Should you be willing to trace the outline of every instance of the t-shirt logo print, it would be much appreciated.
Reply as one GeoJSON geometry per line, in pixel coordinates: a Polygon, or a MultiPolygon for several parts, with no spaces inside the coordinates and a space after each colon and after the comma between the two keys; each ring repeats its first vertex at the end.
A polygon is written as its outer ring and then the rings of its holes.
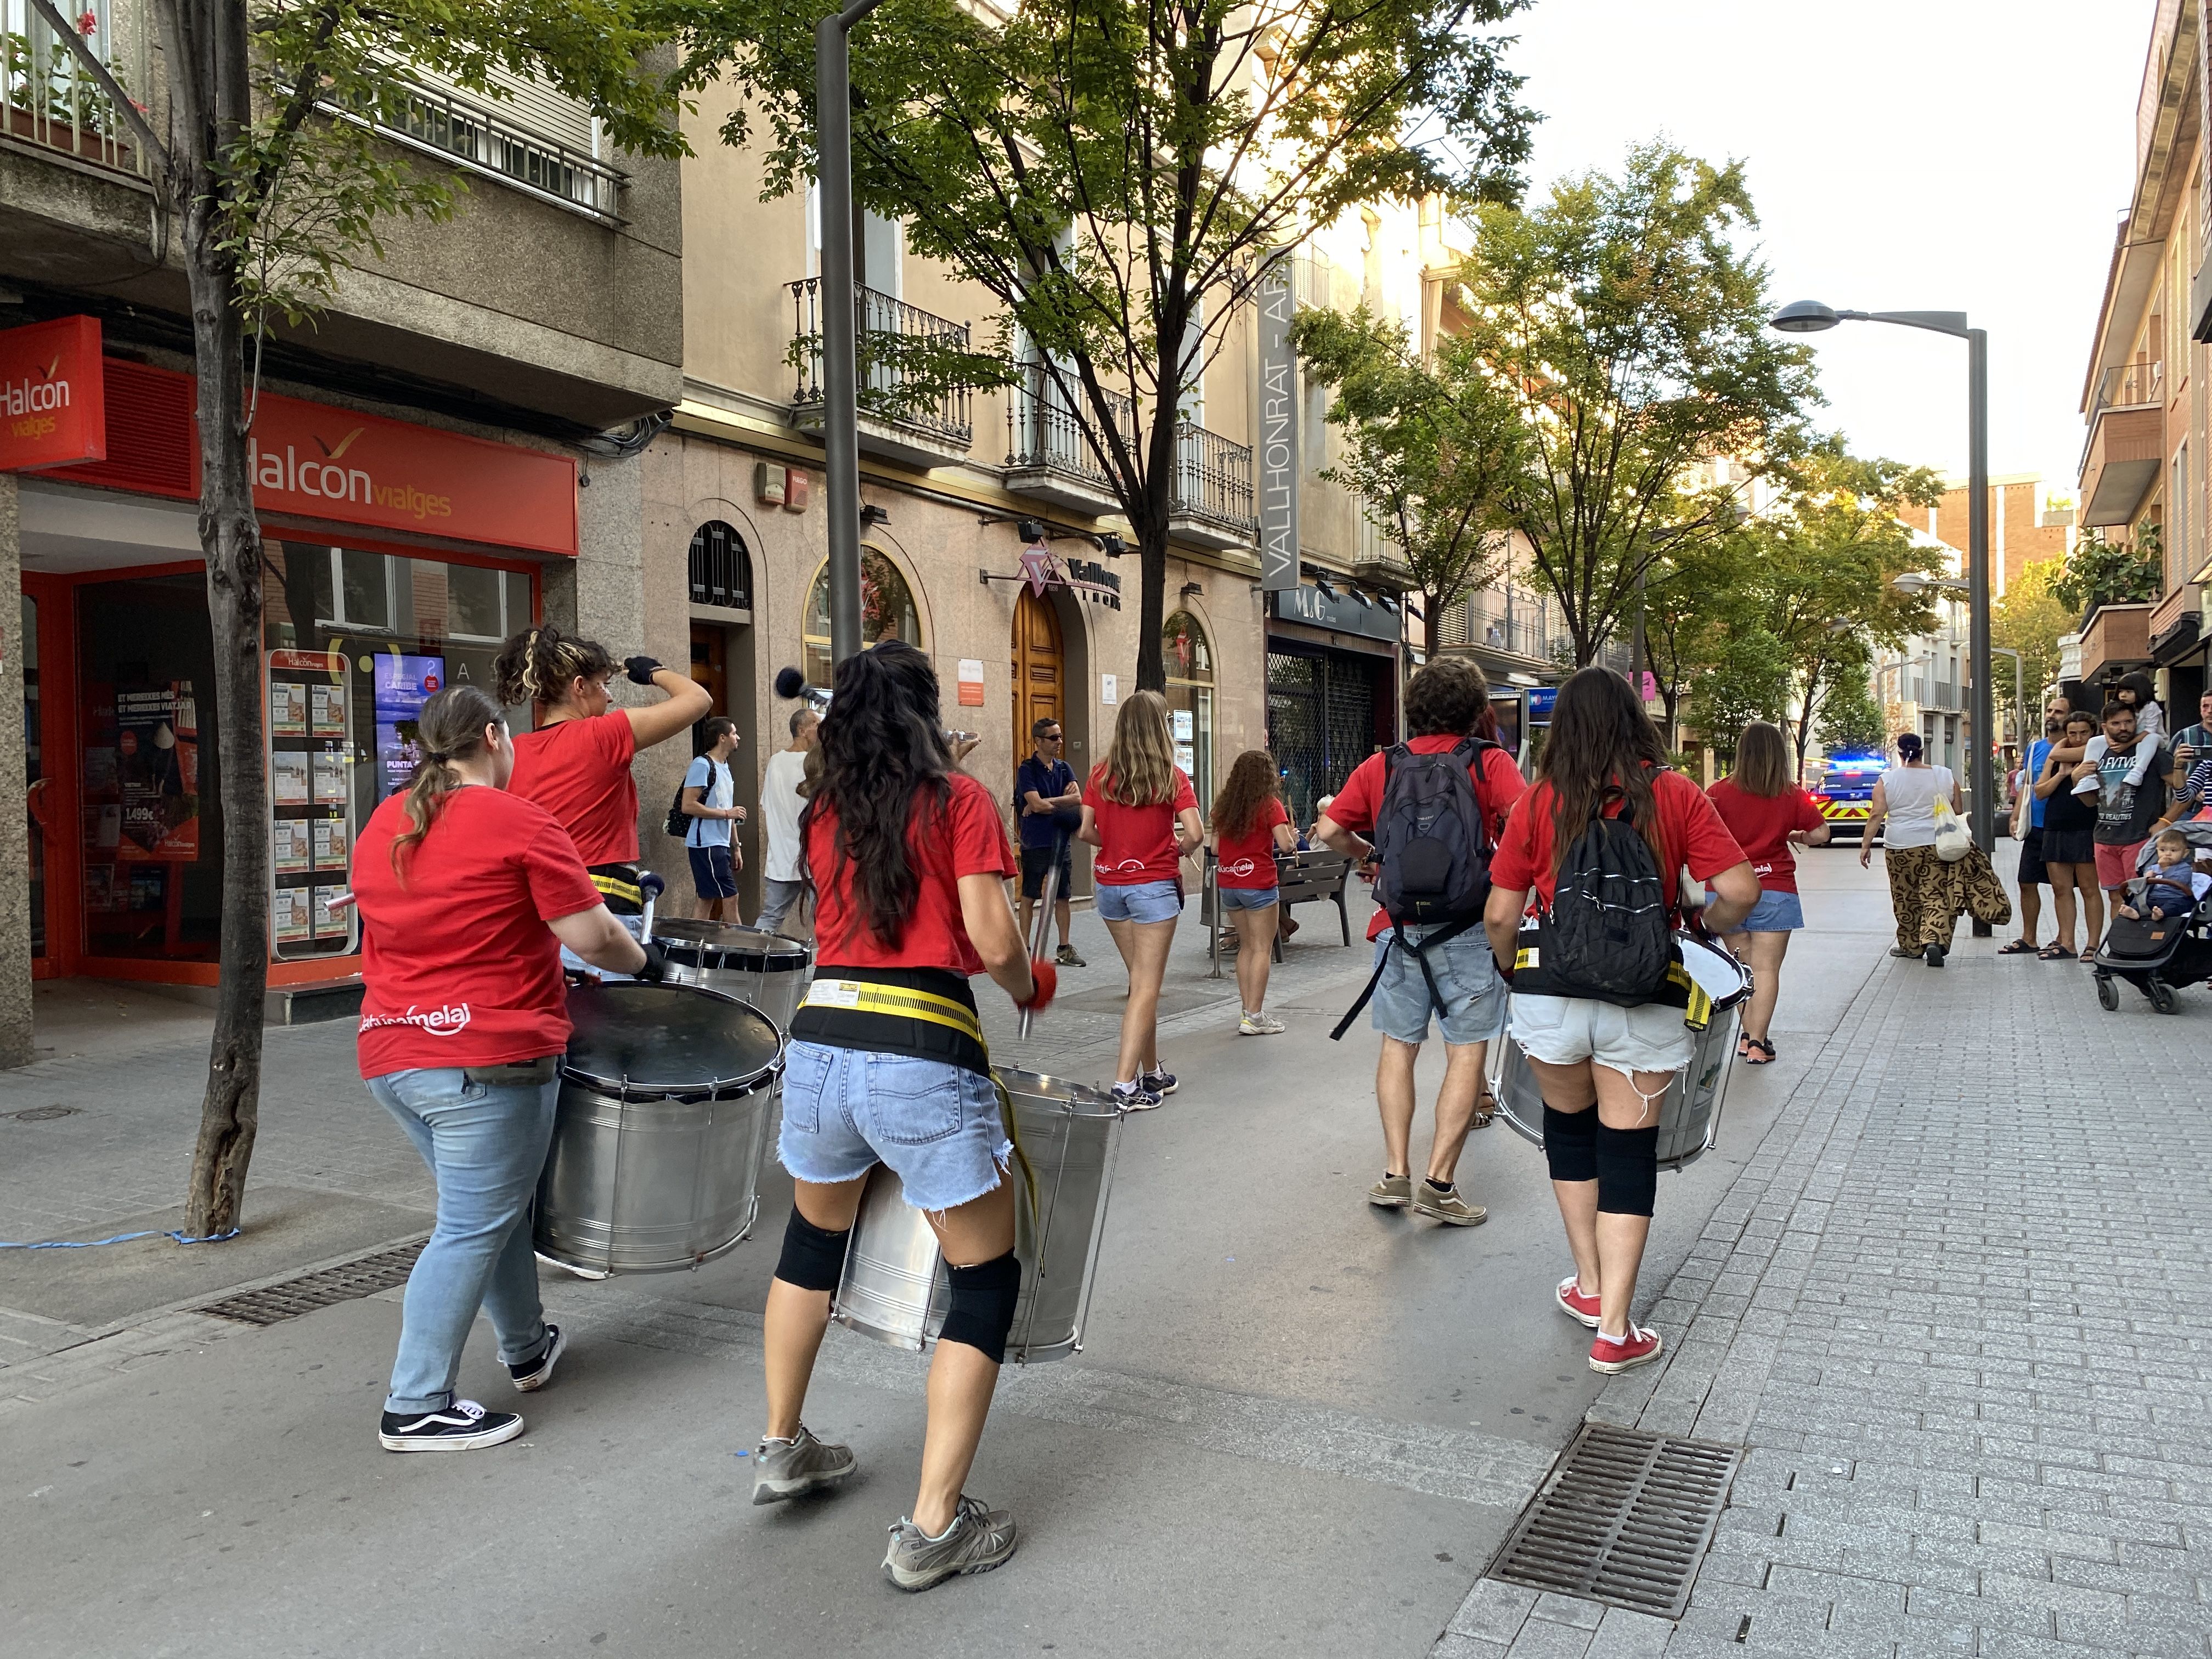
{"type": "Polygon", "coordinates": [[[1255,873],[1258,867],[1256,861],[1248,857],[1242,857],[1222,863],[1218,866],[1219,873],[1234,878],[1243,878],[1255,873]]]}
{"type": "Polygon", "coordinates": [[[1140,856],[1116,860],[1097,860],[1098,867],[1115,872],[1143,872],[1147,866],[1147,860],[1140,856]]]}
{"type": "Polygon", "coordinates": [[[471,1005],[462,1002],[422,1011],[412,1005],[402,1014],[363,1017],[360,1029],[363,1031],[389,1026],[407,1026],[417,1028],[434,1036],[452,1037],[465,1029],[471,1020],[471,1005]]]}

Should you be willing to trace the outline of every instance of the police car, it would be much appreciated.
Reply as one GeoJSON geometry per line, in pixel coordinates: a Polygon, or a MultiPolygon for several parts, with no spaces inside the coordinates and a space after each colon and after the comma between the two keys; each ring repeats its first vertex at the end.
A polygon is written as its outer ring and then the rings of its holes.
{"type": "Polygon", "coordinates": [[[1871,817],[1871,795],[1887,768],[1886,759],[1880,755],[1830,756],[1820,783],[1811,793],[1830,829],[1832,842],[1863,840],[1871,817]]]}

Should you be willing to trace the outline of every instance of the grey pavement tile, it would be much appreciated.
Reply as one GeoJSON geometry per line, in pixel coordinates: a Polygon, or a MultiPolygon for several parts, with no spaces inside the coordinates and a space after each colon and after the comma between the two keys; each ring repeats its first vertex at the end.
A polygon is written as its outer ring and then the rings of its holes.
{"type": "Polygon", "coordinates": [[[1511,1659],[1583,1659],[1591,1643],[1593,1631],[1579,1626],[1531,1619],[1522,1624],[1509,1650],[1511,1659]]]}
{"type": "Polygon", "coordinates": [[[1505,1647],[1452,1633],[1447,1632],[1430,1650],[1429,1659],[1504,1659],[1508,1650],[1505,1647]]]}
{"type": "Polygon", "coordinates": [[[1667,1650],[1675,1627],[1665,1619],[1620,1607],[1605,1608],[1603,1618],[1588,1650],[1588,1659],[1658,1659],[1667,1650]]]}
{"type": "Polygon", "coordinates": [[[1607,1610],[1602,1603],[1549,1592],[1540,1593],[1529,1613],[1529,1618],[1591,1630],[1596,1629],[1607,1610]]]}
{"type": "Polygon", "coordinates": [[[1459,1636],[1509,1644],[1537,1599],[1537,1590],[1486,1577],[1477,1580],[1446,1626],[1448,1631],[1459,1636]]]}

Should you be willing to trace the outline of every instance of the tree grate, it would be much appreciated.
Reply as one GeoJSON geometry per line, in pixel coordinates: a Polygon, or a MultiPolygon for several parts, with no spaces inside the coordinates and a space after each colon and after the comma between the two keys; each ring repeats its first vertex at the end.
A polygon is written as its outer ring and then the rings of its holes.
{"type": "Polygon", "coordinates": [[[1680,1618],[1725,1501],[1741,1449],[1593,1423],[1585,1425],[1567,1450],[1552,1481],[1517,1522],[1489,1571],[1492,1577],[1674,1620],[1680,1618]]]}
{"type": "Polygon", "coordinates": [[[256,1325],[269,1325],[345,1301],[362,1298],[405,1283],[426,1241],[418,1241],[273,1285],[239,1293],[194,1310],[202,1314],[256,1325]]]}

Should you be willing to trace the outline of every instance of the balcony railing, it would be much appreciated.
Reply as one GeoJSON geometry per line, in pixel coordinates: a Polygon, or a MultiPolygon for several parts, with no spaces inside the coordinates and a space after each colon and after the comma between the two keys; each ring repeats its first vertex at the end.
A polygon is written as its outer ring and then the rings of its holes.
{"type": "Polygon", "coordinates": [[[1193,517],[1244,530],[1256,531],[1251,449],[1188,421],[1177,423],[1176,467],[1170,504],[1171,514],[1193,517]]]}
{"type": "MultiPolygon", "coordinates": [[[[8,135],[58,149],[81,160],[143,176],[147,161],[109,98],[82,70],[69,48],[27,0],[0,0],[0,95],[8,135]]],[[[79,34],[128,95],[150,101],[154,80],[151,66],[152,18],[138,0],[68,0],[60,9],[76,21],[79,34]]]]}
{"type": "Polygon", "coordinates": [[[1447,610],[1440,624],[1440,643],[1444,646],[1480,646],[1540,661],[1550,658],[1549,641],[1553,631],[1548,603],[1542,596],[1525,590],[1489,587],[1447,610]]]}
{"type": "MultiPolygon", "coordinates": [[[[1105,463],[1085,431],[1085,417],[1095,424],[1097,410],[1086,405],[1079,417],[1071,401],[1085,396],[1078,387],[1063,390],[1041,367],[1026,368],[1022,381],[1010,390],[1007,403],[1009,445],[1006,465],[1010,471],[1047,469],[1091,483],[1109,493],[1113,485],[1105,463]]],[[[1139,442],[1134,400],[1108,390],[1103,394],[1124,445],[1133,452],[1139,442]]]]}
{"type": "Polygon", "coordinates": [[[2116,364],[2103,371],[2091,418],[2108,409],[2154,406],[2163,401],[2162,362],[2116,364]]]}
{"type": "MultiPolygon", "coordinates": [[[[858,403],[861,414],[896,423],[962,449],[973,442],[972,392],[957,382],[953,356],[970,353],[970,329],[871,289],[854,289],[857,332],[858,403]]],[[[811,277],[787,284],[794,300],[794,338],[790,359],[799,374],[793,404],[799,413],[819,409],[826,396],[822,357],[820,278],[811,277]]]]}
{"type": "Polygon", "coordinates": [[[369,119],[365,112],[326,101],[319,106],[327,114],[367,124],[375,131],[402,143],[462,162],[470,167],[611,222],[619,222],[618,199],[627,175],[598,158],[532,130],[527,122],[491,103],[471,100],[428,86],[409,85],[396,104],[369,119]]]}

